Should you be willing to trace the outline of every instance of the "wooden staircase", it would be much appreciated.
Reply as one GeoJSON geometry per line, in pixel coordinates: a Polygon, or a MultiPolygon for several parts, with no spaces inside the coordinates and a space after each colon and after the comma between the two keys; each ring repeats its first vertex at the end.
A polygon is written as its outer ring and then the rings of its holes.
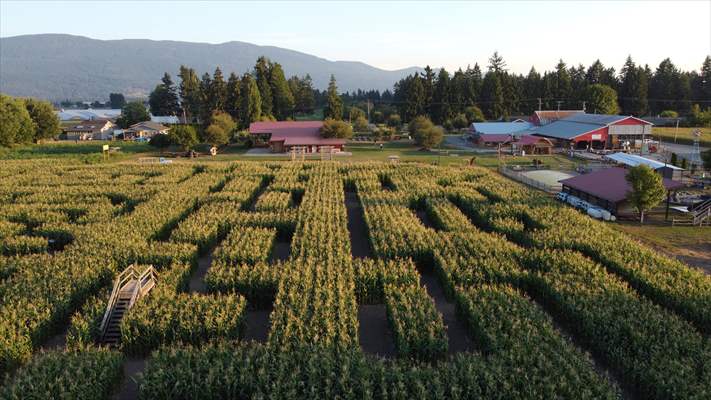
{"type": "Polygon", "coordinates": [[[711,226],[711,198],[701,203],[696,204],[695,206],[689,209],[689,218],[679,219],[674,218],[672,221],[673,226],[679,225],[702,226],[711,226]]]}
{"type": "Polygon", "coordinates": [[[119,346],[121,337],[120,326],[122,319],[125,314],[135,303],[140,298],[146,295],[157,283],[157,273],[151,265],[139,274],[135,266],[131,265],[116,278],[114,285],[100,329],[101,335],[99,343],[113,347],[119,346]]]}

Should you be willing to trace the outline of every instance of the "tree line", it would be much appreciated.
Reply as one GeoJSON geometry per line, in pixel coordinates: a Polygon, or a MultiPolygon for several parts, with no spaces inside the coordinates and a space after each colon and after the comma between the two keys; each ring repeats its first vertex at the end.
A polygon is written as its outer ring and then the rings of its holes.
{"type": "Polygon", "coordinates": [[[437,124],[452,123],[456,117],[462,118],[473,107],[480,108],[487,119],[495,120],[514,115],[528,115],[538,108],[545,109],[581,109],[584,105],[587,112],[615,114],[619,112],[633,116],[656,115],[669,110],[684,115],[702,112],[711,105],[711,57],[706,57],[699,72],[687,72],[679,70],[668,57],[653,71],[648,65],[637,65],[629,55],[619,74],[614,68],[605,66],[598,60],[586,68],[582,65],[568,67],[561,59],[553,70],[540,73],[533,67],[526,76],[509,72],[502,57],[496,51],[489,59],[487,71],[483,72],[478,64],[450,74],[444,67],[437,72],[427,66],[422,73],[416,73],[402,79],[395,84],[392,100],[378,99],[383,102],[393,104],[404,122],[420,115],[427,115],[437,124]]]}
{"type": "Polygon", "coordinates": [[[324,116],[328,118],[341,119],[343,114],[343,104],[338,92],[335,77],[331,76],[328,90],[323,93],[313,88],[312,78],[308,74],[302,77],[294,76],[287,79],[281,65],[262,56],[258,58],[252,71],[247,72],[240,76],[233,72],[225,79],[222,71],[218,66],[212,75],[206,72],[199,77],[197,72],[192,68],[182,65],[179,70],[179,85],[174,83],[171,76],[166,72],[161,81],[149,95],[149,105],[153,115],[176,115],[184,117],[186,121],[207,125],[215,114],[224,113],[229,115],[239,128],[247,128],[251,122],[269,120],[284,120],[293,118],[297,114],[312,114],[318,102],[324,105],[324,116]]]}

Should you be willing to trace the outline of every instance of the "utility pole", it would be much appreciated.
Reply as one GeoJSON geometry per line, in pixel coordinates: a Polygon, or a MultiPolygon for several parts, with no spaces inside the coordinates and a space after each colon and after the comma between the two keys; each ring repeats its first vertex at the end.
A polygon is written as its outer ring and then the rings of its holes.
{"type": "Polygon", "coordinates": [[[370,99],[367,99],[367,118],[369,124],[370,122],[370,99]]]}
{"type": "Polygon", "coordinates": [[[539,96],[539,98],[537,98],[538,102],[538,111],[541,111],[542,109],[542,100],[539,96]]]}
{"type": "Polygon", "coordinates": [[[560,108],[562,101],[560,100],[555,101],[557,102],[557,111],[560,111],[560,108]]]}
{"type": "Polygon", "coordinates": [[[586,101],[582,101],[582,109],[584,113],[586,110],[586,101]]]}

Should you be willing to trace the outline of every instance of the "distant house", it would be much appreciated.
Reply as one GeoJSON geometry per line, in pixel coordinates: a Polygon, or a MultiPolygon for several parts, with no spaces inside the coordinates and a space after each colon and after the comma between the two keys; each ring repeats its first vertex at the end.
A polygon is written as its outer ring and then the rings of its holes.
{"type": "Polygon", "coordinates": [[[269,147],[272,152],[279,153],[288,152],[294,147],[302,147],[309,153],[314,153],[319,151],[322,146],[329,146],[338,151],[342,151],[347,140],[334,138],[322,138],[320,130],[323,125],[323,121],[279,121],[273,122],[267,121],[265,122],[254,122],[250,124],[249,131],[254,140],[257,145],[265,145],[269,147]]]}
{"type": "Polygon", "coordinates": [[[63,132],[66,136],[67,140],[107,140],[111,138],[115,125],[109,120],[100,120],[84,120],[70,126],[64,128],[63,132]]]}
{"type": "Polygon", "coordinates": [[[170,128],[159,123],[151,121],[146,121],[144,122],[140,122],[133,125],[123,131],[123,136],[124,140],[132,140],[141,138],[145,138],[149,139],[158,134],[167,134],[170,128]]]}

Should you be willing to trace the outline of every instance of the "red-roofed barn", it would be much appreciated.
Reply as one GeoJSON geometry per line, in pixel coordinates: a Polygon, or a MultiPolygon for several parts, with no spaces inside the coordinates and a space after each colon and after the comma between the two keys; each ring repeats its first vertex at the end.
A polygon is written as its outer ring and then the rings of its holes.
{"type": "Polygon", "coordinates": [[[321,147],[328,146],[338,151],[342,151],[347,140],[334,138],[322,138],[320,130],[323,125],[323,121],[266,121],[264,122],[255,122],[251,123],[249,129],[250,133],[255,139],[255,143],[264,143],[268,145],[272,152],[282,153],[290,151],[293,146],[305,147],[307,152],[313,153],[318,152],[321,147]]]}

